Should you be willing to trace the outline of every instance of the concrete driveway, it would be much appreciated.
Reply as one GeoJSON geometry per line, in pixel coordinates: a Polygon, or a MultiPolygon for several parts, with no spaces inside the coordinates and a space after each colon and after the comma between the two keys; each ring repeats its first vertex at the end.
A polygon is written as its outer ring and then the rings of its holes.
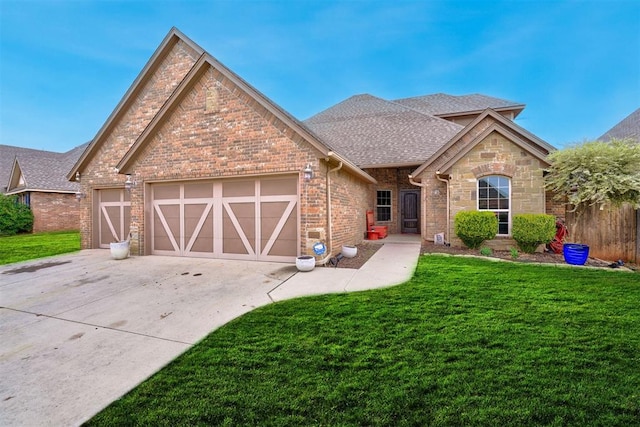
{"type": "Polygon", "coordinates": [[[0,425],[75,425],[83,422],[172,360],[214,329],[255,308],[272,302],[268,293],[296,273],[295,266],[284,264],[167,257],[134,257],[120,261],[112,260],[106,250],[89,250],[74,254],[0,267],[0,425]]]}
{"type": "Polygon", "coordinates": [[[420,238],[405,241],[385,243],[361,269],[317,268],[307,273],[299,273],[292,264],[150,256],[113,261],[108,250],[88,250],[78,253],[0,267],[0,426],[79,425],[167,364],[213,330],[254,308],[274,302],[307,295],[357,291],[385,287],[405,282],[412,276],[420,253],[420,238]]]}

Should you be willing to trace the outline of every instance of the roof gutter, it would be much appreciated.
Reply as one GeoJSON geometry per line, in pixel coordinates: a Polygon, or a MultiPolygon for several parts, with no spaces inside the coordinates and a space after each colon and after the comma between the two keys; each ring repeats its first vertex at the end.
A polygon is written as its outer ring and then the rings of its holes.
{"type": "Polygon", "coordinates": [[[377,180],[365,172],[360,168],[343,157],[332,151],[328,151],[327,159],[332,158],[338,162],[346,166],[346,169],[372,184],[376,184],[377,180]]]}

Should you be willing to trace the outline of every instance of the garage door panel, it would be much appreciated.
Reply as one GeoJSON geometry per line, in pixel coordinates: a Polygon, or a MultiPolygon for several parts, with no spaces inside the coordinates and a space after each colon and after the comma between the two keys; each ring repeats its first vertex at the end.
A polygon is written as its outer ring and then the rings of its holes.
{"type": "Polygon", "coordinates": [[[120,224],[124,219],[121,215],[121,210],[119,206],[103,206],[102,209],[103,213],[102,220],[102,233],[103,241],[109,241],[111,242],[120,241],[120,224]]]}
{"type": "Polygon", "coordinates": [[[203,183],[192,183],[184,184],[184,199],[210,198],[209,199],[213,197],[213,183],[209,182],[203,183]]]}
{"type": "Polygon", "coordinates": [[[233,204],[225,204],[223,215],[223,253],[246,254],[255,254],[255,249],[253,242],[255,239],[255,208],[253,203],[235,203],[233,204]]]}
{"type": "Polygon", "coordinates": [[[298,248],[298,223],[297,206],[298,176],[205,182],[193,182],[162,184],[153,187],[154,212],[152,238],[153,253],[166,253],[171,250],[175,255],[264,260],[294,261],[298,248]]]}
{"type": "Polygon", "coordinates": [[[96,237],[98,247],[105,248],[109,248],[109,244],[113,242],[125,240],[129,234],[130,218],[130,194],[123,189],[101,189],[97,191],[97,228],[94,232],[96,237]]]}
{"type": "Polygon", "coordinates": [[[181,188],[180,184],[172,184],[168,185],[164,184],[162,185],[154,186],[153,195],[154,200],[166,200],[171,199],[176,200],[180,198],[180,194],[181,188]]]}
{"type": "Polygon", "coordinates": [[[214,250],[214,240],[213,214],[212,203],[202,204],[186,205],[184,209],[185,213],[185,236],[187,244],[185,251],[191,255],[195,252],[205,254],[213,254],[214,250]]]}
{"type": "Polygon", "coordinates": [[[297,220],[295,216],[293,216],[286,220],[277,237],[270,248],[266,248],[268,242],[263,240],[263,256],[271,256],[294,257],[297,255],[297,241],[298,237],[297,228],[297,220]]]}
{"type": "Polygon", "coordinates": [[[289,177],[283,178],[276,178],[266,179],[261,181],[261,196],[282,195],[296,195],[297,193],[298,183],[297,179],[293,179],[289,177]]]}
{"type": "Polygon", "coordinates": [[[238,197],[255,196],[255,183],[254,179],[249,181],[234,181],[224,182],[222,185],[223,191],[222,195],[226,198],[233,197],[238,197]]]}
{"type": "Polygon", "coordinates": [[[179,252],[178,242],[175,236],[179,236],[180,228],[180,217],[179,213],[180,209],[180,205],[154,205],[154,211],[153,234],[153,247],[154,251],[162,251],[179,252]]]}

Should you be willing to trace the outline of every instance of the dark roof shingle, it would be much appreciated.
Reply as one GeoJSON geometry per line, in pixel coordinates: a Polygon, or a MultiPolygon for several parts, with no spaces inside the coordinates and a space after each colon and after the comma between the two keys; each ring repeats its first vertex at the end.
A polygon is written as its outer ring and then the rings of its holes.
{"type": "Polygon", "coordinates": [[[637,140],[635,141],[640,141],[640,107],[621,121],[604,134],[598,138],[599,140],[606,141],[613,139],[622,139],[629,138],[637,140]]]}
{"type": "Polygon", "coordinates": [[[479,94],[474,94],[457,96],[441,93],[436,94],[414,97],[395,100],[394,102],[409,107],[426,114],[438,116],[469,112],[479,112],[488,108],[497,109],[507,109],[522,110],[524,105],[511,101],[479,94]]]}
{"type": "Polygon", "coordinates": [[[10,146],[0,145],[0,191],[5,192],[5,187],[9,185],[10,175],[16,159],[23,175],[25,182],[24,190],[31,190],[60,191],[66,192],[78,190],[78,184],[66,180],[66,175],[80,156],[89,143],[85,143],[65,153],[61,153],[10,146]]]}

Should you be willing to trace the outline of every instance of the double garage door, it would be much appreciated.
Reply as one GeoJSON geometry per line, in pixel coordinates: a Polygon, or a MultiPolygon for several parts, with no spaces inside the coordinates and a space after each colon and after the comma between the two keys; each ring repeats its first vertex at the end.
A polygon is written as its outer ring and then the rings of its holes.
{"type": "Polygon", "coordinates": [[[151,185],[150,245],[152,254],[197,257],[276,261],[294,261],[297,254],[298,242],[298,176],[220,181],[164,183],[151,185]]]}

